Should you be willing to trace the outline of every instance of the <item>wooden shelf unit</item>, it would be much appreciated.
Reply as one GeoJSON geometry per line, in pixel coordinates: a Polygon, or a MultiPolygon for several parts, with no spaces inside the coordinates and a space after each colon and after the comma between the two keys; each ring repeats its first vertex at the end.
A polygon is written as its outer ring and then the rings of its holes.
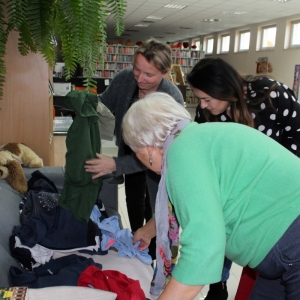
{"type": "Polygon", "coordinates": [[[189,49],[174,49],[173,47],[172,52],[172,63],[175,65],[180,65],[183,73],[184,73],[184,75],[188,74],[192,69],[195,64],[201,59],[205,57],[205,53],[204,51],[189,49]]]}
{"type": "MultiPolygon", "coordinates": [[[[171,71],[171,78],[176,68],[180,66],[184,80],[184,84],[187,85],[186,80],[185,81],[186,76],[192,69],[196,63],[200,60],[205,57],[205,53],[204,51],[189,49],[179,49],[173,48],[172,51],[172,59],[173,67],[171,71]]],[[[196,106],[199,102],[197,98],[195,98],[193,93],[191,89],[187,86],[186,90],[186,94],[185,101],[187,105],[191,104],[196,106]]],[[[176,76],[176,78],[178,77],[180,76],[176,76]]]]}
{"type": "MultiPolygon", "coordinates": [[[[108,78],[112,79],[118,72],[127,67],[132,65],[133,61],[133,57],[136,50],[139,47],[137,46],[111,45],[107,46],[107,54],[104,60],[103,65],[101,62],[97,62],[95,66],[95,77],[104,78],[108,78]]],[[[82,74],[85,76],[85,73],[82,74]]]]}

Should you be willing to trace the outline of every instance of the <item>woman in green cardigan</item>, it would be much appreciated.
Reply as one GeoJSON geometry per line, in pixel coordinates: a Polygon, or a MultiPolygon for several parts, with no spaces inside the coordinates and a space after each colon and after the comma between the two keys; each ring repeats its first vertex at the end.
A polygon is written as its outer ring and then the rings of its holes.
{"type": "Polygon", "coordinates": [[[145,249],[154,235],[157,239],[157,270],[151,291],[159,299],[194,299],[199,293],[204,285],[220,281],[225,256],[241,266],[248,265],[256,270],[259,275],[250,299],[256,300],[275,299],[300,299],[300,179],[300,160],[293,154],[282,146],[259,131],[244,125],[233,123],[221,124],[217,122],[201,124],[191,122],[189,113],[165,93],[152,93],[139,102],[133,104],[126,114],[122,124],[124,141],[133,150],[140,161],[151,170],[162,175],[156,202],[155,217],[135,233],[133,242],[141,241],[140,249],[145,249]],[[174,267],[176,249],[179,244],[179,232],[177,224],[183,229],[180,235],[180,257],[174,267]]]}

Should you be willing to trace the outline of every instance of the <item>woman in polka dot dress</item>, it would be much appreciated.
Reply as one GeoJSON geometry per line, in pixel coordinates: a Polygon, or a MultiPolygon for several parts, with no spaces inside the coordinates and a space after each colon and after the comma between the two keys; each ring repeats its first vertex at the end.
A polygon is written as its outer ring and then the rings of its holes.
{"type": "MultiPolygon", "coordinates": [[[[268,77],[253,77],[251,76],[243,77],[229,64],[219,58],[204,58],[198,62],[187,76],[187,80],[194,94],[199,100],[199,104],[196,109],[195,121],[199,123],[212,122],[234,122],[246,125],[257,129],[275,140],[300,158],[300,106],[293,92],[288,86],[268,77]]],[[[221,282],[210,285],[210,289],[205,300],[226,300],[228,296],[226,284],[231,266],[231,262],[225,258],[221,282]]],[[[248,299],[250,293],[256,277],[254,271],[246,267],[243,271],[242,280],[244,275],[247,280],[246,284],[241,281],[235,300],[244,300],[248,299]]]]}

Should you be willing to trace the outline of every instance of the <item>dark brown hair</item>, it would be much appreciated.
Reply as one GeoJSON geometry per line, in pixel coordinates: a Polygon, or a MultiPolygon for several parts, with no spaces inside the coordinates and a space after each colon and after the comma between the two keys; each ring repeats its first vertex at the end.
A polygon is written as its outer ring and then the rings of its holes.
{"type": "MultiPolygon", "coordinates": [[[[248,99],[244,89],[251,82],[258,78],[249,76],[245,77],[241,76],[230,64],[219,58],[203,58],[193,68],[191,72],[187,76],[187,81],[191,86],[200,90],[212,97],[219,100],[230,102],[230,107],[233,121],[242,124],[254,127],[254,122],[251,113],[255,111],[253,107],[266,99],[269,99],[270,106],[272,106],[269,95],[276,86],[276,81],[273,86],[268,90],[257,91],[262,95],[254,101],[248,99]]],[[[205,117],[209,121],[215,121],[216,117],[206,110],[204,110],[205,117]]]]}

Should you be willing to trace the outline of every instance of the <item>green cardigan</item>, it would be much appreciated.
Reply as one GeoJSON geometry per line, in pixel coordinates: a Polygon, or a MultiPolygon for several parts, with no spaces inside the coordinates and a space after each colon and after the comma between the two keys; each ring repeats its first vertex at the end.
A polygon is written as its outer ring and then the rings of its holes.
{"type": "Polygon", "coordinates": [[[96,158],[96,153],[100,153],[100,148],[101,144],[98,123],[97,124],[98,116],[96,110],[97,109],[98,99],[96,95],[87,93],[86,91],[78,91],[74,90],[67,94],[66,99],[66,104],[77,113],[75,118],[67,133],[66,144],[67,149],[65,171],[65,180],[61,196],[58,202],[60,206],[71,210],[78,219],[85,222],[88,222],[92,209],[97,199],[98,194],[102,184],[102,178],[92,180],[92,174],[85,171],[84,166],[87,159],[96,158]]]}
{"type": "Polygon", "coordinates": [[[264,258],[290,225],[300,213],[300,159],[278,143],[257,130],[251,128],[244,125],[233,123],[208,123],[202,124],[190,123],[174,141],[167,154],[167,174],[166,181],[169,197],[174,206],[182,231],[180,239],[181,248],[179,261],[173,272],[173,277],[183,284],[192,285],[202,285],[220,281],[224,259],[224,255],[239,265],[244,266],[256,267],[264,258]]]}

